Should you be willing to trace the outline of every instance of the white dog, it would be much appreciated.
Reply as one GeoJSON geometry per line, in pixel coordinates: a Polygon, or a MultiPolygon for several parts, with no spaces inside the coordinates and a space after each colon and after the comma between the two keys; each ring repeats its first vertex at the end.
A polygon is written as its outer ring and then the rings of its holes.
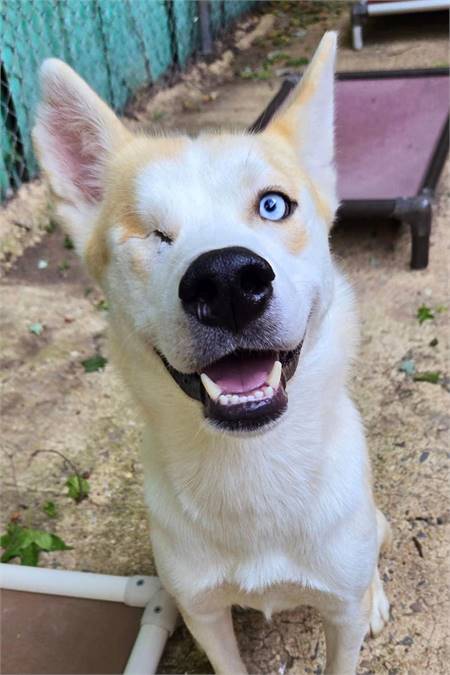
{"type": "Polygon", "coordinates": [[[351,290],[330,256],[328,236],[338,202],[333,154],[333,92],[336,34],[327,32],[303,78],[285,106],[262,134],[207,133],[197,137],[132,135],[102,101],[68,66],[52,58],[42,65],[43,96],[34,133],[35,149],[55,196],[57,211],[92,274],[103,287],[110,305],[112,350],[147,424],[143,455],[153,550],[160,579],[175,599],[186,623],[218,673],[245,673],[235,640],[230,609],[233,604],[257,608],[267,614],[307,603],[319,610],[324,620],[327,647],[327,674],[354,673],[363,636],[369,629],[376,634],[388,618],[388,605],[376,566],[380,548],[389,538],[389,525],[374,505],[366,446],[360,417],[346,390],[347,369],[358,333],[351,290]]]}

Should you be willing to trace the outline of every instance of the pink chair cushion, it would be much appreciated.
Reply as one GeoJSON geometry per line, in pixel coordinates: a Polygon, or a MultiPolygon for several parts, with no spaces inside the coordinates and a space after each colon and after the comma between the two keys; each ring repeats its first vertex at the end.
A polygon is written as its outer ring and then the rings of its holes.
{"type": "Polygon", "coordinates": [[[336,140],[339,195],[341,199],[386,199],[417,194],[449,112],[449,78],[444,76],[372,79],[364,80],[341,80],[336,83],[336,140]]]}

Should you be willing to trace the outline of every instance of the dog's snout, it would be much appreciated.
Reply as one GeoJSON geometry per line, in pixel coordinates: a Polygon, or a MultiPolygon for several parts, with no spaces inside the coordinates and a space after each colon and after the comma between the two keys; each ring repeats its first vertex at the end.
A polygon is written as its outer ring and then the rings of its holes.
{"type": "Polygon", "coordinates": [[[239,332],[264,312],[273,292],[272,282],[275,277],[273,269],[265,259],[248,249],[241,247],[229,247],[206,252],[193,261],[182,278],[179,287],[179,296],[186,312],[196,317],[199,322],[207,325],[220,327],[239,332]]]}

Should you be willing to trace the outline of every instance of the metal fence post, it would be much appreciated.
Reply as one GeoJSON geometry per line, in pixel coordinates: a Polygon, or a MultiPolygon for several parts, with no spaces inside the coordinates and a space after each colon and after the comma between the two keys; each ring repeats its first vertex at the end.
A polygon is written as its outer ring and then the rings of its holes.
{"type": "Polygon", "coordinates": [[[204,56],[210,56],[213,51],[213,47],[211,29],[210,5],[209,0],[198,0],[200,21],[201,41],[201,51],[204,56]]]}

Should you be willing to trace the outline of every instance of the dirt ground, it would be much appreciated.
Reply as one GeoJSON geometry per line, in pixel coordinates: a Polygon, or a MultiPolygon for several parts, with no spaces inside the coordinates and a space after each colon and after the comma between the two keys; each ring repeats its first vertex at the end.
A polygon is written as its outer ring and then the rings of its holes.
{"type": "MultiPolygon", "coordinates": [[[[2,428],[2,530],[11,517],[24,525],[56,532],[74,549],[41,556],[43,566],[119,574],[154,573],[143,497],[139,456],[140,426],[132,415],[125,390],[110,364],[98,372],[86,373],[81,362],[96,354],[108,355],[105,332],[107,313],[101,292],[85,274],[63,234],[47,219],[44,188],[37,183],[22,189],[20,198],[0,214],[0,256],[3,270],[1,302],[2,428]],[[68,497],[65,483],[75,468],[89,476],[90,496],[78,505],[68,497]],[[57,517],[51,520],[41,509],[48,499],[56,503],[57,517]]],[[[429,268],[412,272],[409,268],[410,236],[405,228],[379,223],[335,228],[332,238],[333,251],[357,289],[362,323],[361,351],[354,368],[353,391],[365,421],[373,465],[376,499],[394,527],[394,547],[381,561],[381,571],[392,606],[392,621],[379,637],[365,641],[358,673],[416,674],[449,672],[448,567],[450,511],[448,507],[449,424],[448,269],[450,242],[449,213],[450,193],[448,164],[436,196],[429,268]],[[437,372],[439,382],[416,381],[401,369],[437,372]],[[421,305],[429,307],[434,317],[419,324],[417,312],[421,305]]],[[[197,65],[173,87],[156,93],[141,92],[129,113],[128,124],[147,129],[157,124],[194,131],[207,126],[246,127],[258,116],[278,87],[283,73],[298,70],[312,52],[326,26],[341,29],[340,70],[386,69],[436,66],[448,63],[448,23],[444,14],[431,14],[372,22],[365,31],[365,48],[358,54],[350,49],[348,13],[345,3],[277,3],[264,8],[264,13],[242,21],[234,35],[223,46],[223,57],[210,64],[197,65]]],[[[278,615],[269,623],[256,611],[235,610],[236,629],[243,655],[251,673],[322,673],[324,661],[324,644],[319,620],[308,608],[278,615]]],[[[161,672],[211,673],[210,666],[182,625],[169,640],[161,665],[161,672]]]]}

